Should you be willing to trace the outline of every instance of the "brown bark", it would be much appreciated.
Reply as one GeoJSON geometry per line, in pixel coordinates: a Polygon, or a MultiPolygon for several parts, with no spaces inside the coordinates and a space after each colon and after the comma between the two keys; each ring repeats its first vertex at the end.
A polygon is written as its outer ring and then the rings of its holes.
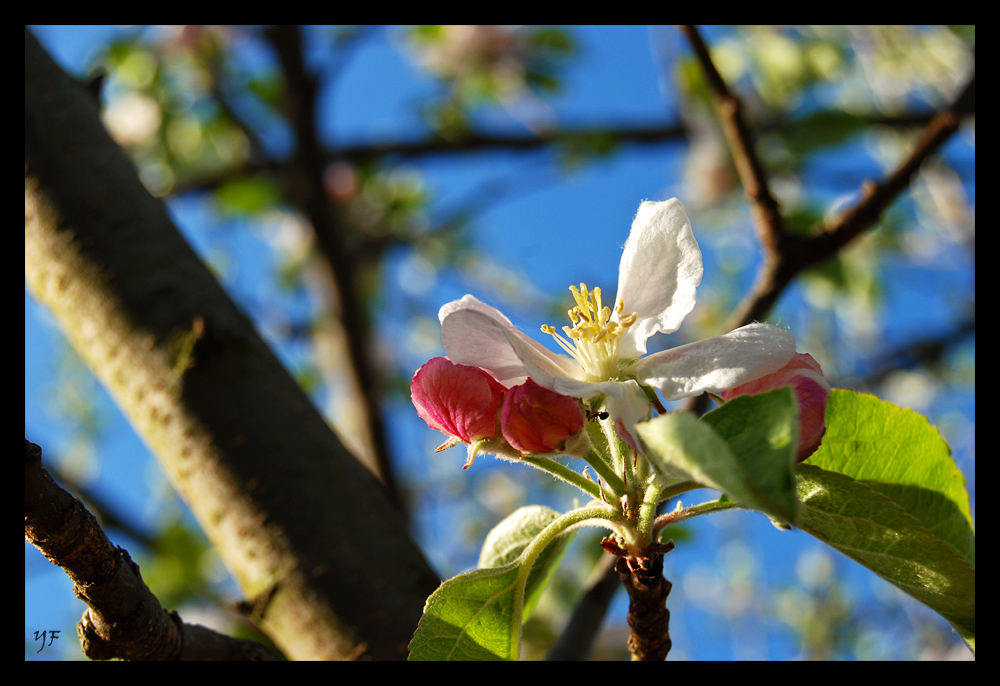
{"type": "Polygon", "coordinates": [[[629,596],[628,622],[631,630],[628,645],[633,661],[664,661],[672,646],[669,634],[669,612],[666,608],[666,600],[673,585],[663,577],[663,556],[673,548],[673,542],[663,545],[656,545],[647,555],[639,557],[634,556],[620,557],[615,567],[629,596]]]}
{"type": "Polygon", "coordinates": [[[25,33],[25,279],[34,296],[51,310],[74,347],[107,388],[154,453],[240,585],[263,628],[289,657],[303,659],[349,658],[402,659],[425,600],[438,583],[379,482],[345,450],[310,401],[177,230],[162,203],[144,189],[127,157],[104,132],[94,101],[54,63],[27,29],[25,33]]]}

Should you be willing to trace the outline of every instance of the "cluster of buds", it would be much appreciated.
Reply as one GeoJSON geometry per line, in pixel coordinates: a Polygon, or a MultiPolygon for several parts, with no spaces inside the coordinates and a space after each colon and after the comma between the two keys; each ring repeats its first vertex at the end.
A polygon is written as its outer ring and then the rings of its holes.
{"type": "Polygon", "coordinates": [[[584,431],[585,417],[580,401],[542,387],[530,379],[517,386],[506,388],[484,370],[475,366],[455,364],[444,356],[430,360],[417,371],[411,382],[411,397],[419,415],[428,425],[450,437],[437,451],[463,443],[468,446],[468,460],[464,468],[469,467],[477,454],[486,452],[513,459],[525,453],[584,455],[590,447],[584,431]]]}
{"type": "MultiPolygon", "coordinates": [[[[464,444],[469,448],[465,468],[469,467],[478,453],[489,453],[514,460],[525,454],[566,454],[583,457],[591,447],[584,428],[586,417],[580,400],[560,394],[539,385],[529,378],[519,385],[507,388],[481,367],[453,363],[446,357],[438,357],[430,360],[417,371],[411,382],[411,397],[419,415],[430,427],[450,437],[437,451],[464,444]]],[[[741,395],[751,395],[789,386],[793,389],[799,406],[799,442],[797,448],[797,461],[804,461],[818,448],[825,431],[825,414],[830,388],[818,363],[809,354],[797,353],[784,367],[777,371],[721,393],[722,400],[727,401],[741,395]]]]}

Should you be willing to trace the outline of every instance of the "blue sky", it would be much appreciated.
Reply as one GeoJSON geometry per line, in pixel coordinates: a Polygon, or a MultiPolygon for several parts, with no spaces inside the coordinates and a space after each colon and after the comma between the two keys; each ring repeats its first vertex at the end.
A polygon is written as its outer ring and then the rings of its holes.
{"type": "MultiPolygon", "coordinates": [[[[474,273],[426,273],[411,254],[392,255],[385,272],[384,291],[418,301],[431,316],[441,304],[470,292],[497,305],[529,333],[546,321],[540,297],[564,294],[571,282],[615,288],[620,251],[640,200],[684,196],[685,147],[678,143],[626,148],[607,162],[589,165],[571,175],[557,169],[548,153],[491,153],[412,163],[434,196],[433,211],[444,212],[488,179],[510,182],[510,194],[475,218],[474,243],[494,266],[524,278],[523,296],[505,301],[474,273]],[[427,278],[415,288],[414,273],[427,278]]],[[[786,659],[799,654],[793,634],[776,619],[779,599],[808,591],[810,580],[834,574],[875,645],[870,654],[879,657],[879,642],[906,641],[907,626],[889,632],[864,610],[874,598],[921,621],[943,622],[858,566],[800,532],[779,532],[761,515],[729,513],[693,523],[694,536],[667,560],[667,576],[676,584],[670,602],[675,649],[671,656],[699,659],[786,659]],[[730,608],[713,607],[713,598],[728,598],[730,608]]],[[[55,456],[73,452],[80,429],[54,408],[66,403],[71,380],[102,420],[98,452],[66,463],[88,466],[93,488],[125,516],[150,530],[179,508],[150,455],[98,383],[71,363],[50,316],[25,294],[25,434],[55,456]]],[[[423,425],[407,403],[393,403],[386,410],[397,467],[413,485],[418,508],[414,531],[443,578],[469,569],[479,552],[464,534],[490,527],[497,499],[515,492],[544,498],[553,507],[570,507],[573,493],[549,490],[522,467],[477,460],[479,491],[457,483],[462,455],[430,453],[441,437],[423,425]]],[[[672,27],[574,27],[582,51],[566,72],[564,91],[551,104],[553,119],[565,125],[672,124],[681,120],[670,66],[685,47],[672,27]]],[[[936,332],[955,320],[955,295],[974,290],[974,273],[960,247],[948,246],[924,261],[888,261],[877,266],[884,287],[875,330],[879,345],[859,345],[865,356],[809,349],[802,331],[825,332],[834,341],[873,334],[853,328],[849,307],[813,308],[817,293],[799,285],[785,295],[771,319],[800,335],[800,350],[815,353],[836,383],[915,333],[936,332]]],[[[398,29],[389,28],[358,50],[334,87],[323,92],[324,139],[346,143],[421,136],[423,129],[412,104],[434,88],[398,50],[398,29]]],[[[271,278],[279,263],[266,226],[248,226],[220,218],[203,198],[172,202],[171,208],[183,232],[209,262],[224,255],[223,279],[232,296],[266,331],[268,310],[307,307],[309,303],[275,292],[271,278]]],[[[64,574],[25,545],[25,655],[29,660],[79,655],[74,626],[83,610],[64,574]],[[59,651],[32,653],[34,631],[62,630],[59,651]]],[[[758,256],[748,213],[724,234],[710,211],[688,208],[707,263],[699,298],[700,307],[723,306],[736,284],[744,288],[752,281],[758,256]]],[[[975,398],[942,388],[920,410],[941,424],[974,495],[975,398]]],[[[818,158],[815,179],[834,199],[851,192],[865,175],[878,174],[878,164],[861,141],[818,158]],[[834,168],[853,180],[835,182],[823,169],[834,168]]],[[[99,44],[120,30],[107,27],[36,27],[36,35],[64,67],[79,72],[99,44]]],[[[441,351],[433,342],[412,346],[415,324],[390,297],[379,328],[399,369],[412,369],[441,351]]],[[[965,134],[949,144],[944,153],[973,171],[963,185],[974,209],[974,139],[965,134]]],[[[520,123],[500,110],[482,114],[481,126],[493,131],[518,131],[520,123]]],[[[291,368],[303,364],[309,350],[280,344],[279,353],[291,368]]],[[[278,126],[266,140],[276,150],[287,149],[288,137],[278,126]]],[[[247,45],[244,60],[266,64],[269,56],[247,45]]],[[[112,540],[132,550],[137,544],[112,531],[112,540]]],[[[974,341],[959,351],[974,362],[974,341]]],[[[925,235],[928,227],[907,227],[915,237],[925,235]]],[[[687,328],[661,344],[680,343],[687,328]]],[[[619,597],[615,618],[623,618],[619,597]]]]}

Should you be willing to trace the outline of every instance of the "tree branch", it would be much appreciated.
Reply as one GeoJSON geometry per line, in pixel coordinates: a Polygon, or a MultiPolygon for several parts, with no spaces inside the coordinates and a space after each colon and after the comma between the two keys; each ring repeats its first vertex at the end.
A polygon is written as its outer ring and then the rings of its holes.
{"type": "Polygon", "coordinates": [[[156,456],[250,601],[262,627],[287,656],[296,659],[332,659],[365,656],[377,659],[402,659],[426,598],[439,583],[378,481],[340,443],[302,389],[294,381],[174,226],[163,204],[144,190],[127,155],[106,135],[93,100],[55,64],[27,29],[25,33],[25,281],[35,298],[51,310],[73,346],[106,387],[156,456]]]}
{"type": "MultiPolygon", "coordinates": [[[[326,165],[342,160],[360,164],[387,159],[404,160],[494,151],[502,151],[531,153],[557,146],[613,141],[621,145],[655,145],[688,138],[691,133],[686,125],[633,124],[623,124],[616,126],[598,125],[556,129],[551,131],[520,134],[497,134],[469,132],[459,137],[446,139],[435,135],[414,140],[386,140],[336,146],[323,152],[326,165]]],[[[271,159],[249,160],[237,169],[176,185],[172,190],[172,195],[215,189],[236,173],[246,175],[279,173],[282,166],[271,159]]],[[[925,126],[932,116],[921,113],[910,113],[899,115],[873,115],[864,118],[869,125],[906,129],[925,126]]],[[[796,121],[773,121],[760,125],[760,131],[795,128],[796,121]]]]}
{"type": "Polygon", "coordinates": [[[93,659],[156,660],[237,660],[270,661],[275,657],[260,644],[227,636],[198,625],[185,624],[175,612],[165,610],[143,581],[138,567],[123,548],[113,546],[94,517],[81,502],[57,485],[42,465],[40,447],[25,440],[25,537],[53,563],[62,567],[74,583],[74,593],[90,607],[77,625],[85,656],[93,659]]]}
{"type": "MultiPolygon", "coordinates": [[[[766,318],[784,291],[799,274],[830,259],[855,238],[874,227],[884,211],[908,186],[922,163],[939,149],[958,129],[962,118],[975,113],[975,78],[974,74],[951,106],[935,115],[922,131],[911,154],[896,170],[880,183],[869,181],[864,184],[859,202],[830,224],[818,227],[812,236],[804,236],[788,233],[776,201],[769,189],[766,173],[755,151],[752,134],[742,116],[740,101],[729,89],[715,67],[710,54],[695,26],[682,26],[681,30],[688,38],[713,92],[717,112],[754,218],[755,225],[763,253],[763,261],[754,285],[729,318],[726,332],[766,318]]],[[[688,401],[686,408],[699,414],[707,408],[707,398],[703,395],[688,401]]]]}
{"type": "Polygon", "coordinates": [[[817,227],[816,232],[809,236],[782,233],[775,236],[776,240],[762,241],[765,259],[754,286],[729,320],[729,330],[766,317],[788,285],[801,273],[830,259],[857,237],[876,226],[882,214],[910,184],[913,177],[923,162],[934,154],[958,129],[963,117],[974,114],[975,80],[974,74],[953,104],[933,117],[918,137],[913,152],[882,182],[867,181],[863,184],[859,201],[831,223],[817,227]]]}
{"type": "Polygon", "coordinates": [[[358,398],[366,442],[363,459],[384,484],[395,507],[402,506],[388,451],[381,411],[378,376],[371,354],[370,323],[356,285],[355,256],[351,254],[343,223],[333,212],[324,187],[325,161],[317,134],[316,114],[318,85],[315,77],[306,71],[300,30],[298,26],[276,25],[265,32],[277,52],[284,73],[288,96],[286,100],[287,113],[296,132],[297,150],[291,164],[285,167],[286,194],[299,206],[314,228],[318,248],[329,266],[343,334],[346,339],[347,364],[354,397],[358,398]]]}
{"type": "Polygon", "coordinates": [[[786,231],[776,200],[771,193],[764,168],[756,152],[753,134],[742,113],[741,100],[731,92],[716,68],[697,28],[691,24],[678,27],[687,37],[707,79],[714,97],[713,102],[752,213],[759,238],[767,253],[776,251],[786,231]]]}
{"type": "Polygon", "coordinates": [[[644,557],[627,556],[618,558],[615,568],[629,596],[628,622],[631,630],[628,645],[633,661],[664,661],[673,645],[669,636],[669,620],[670,614],[664,605],[673,585],[663,577],[663,555],[674,547],[672,541],[666,544],[658,544],[644,557]]]}
{"type": "Polygon", "coordinates": [[[775,200],[769,189],[766,173],[756,153],[752,133],[742,115],[740,101],[729,89],[715,67],[709,52],[696,27],[684,26],[680,29],[689,39],[712,90],[719,118],[755,220],[758,235],[764,254],[764,261],[753,288],[733,314],[727,326],[727,331],[765,318],[789,283],[804,270],[828,260],[859,235],[872,228],[885,210],[909,185],[920,165],[940,148],[958,129],[962,118],[975,113],[975,78],[974,74],[951,106],[935,115],[922,131],[910,156],[888,177],[880,183],[868,181],[863,187],[860,201],[831,224],[819,227],[814,235],[805,237],[788,233],[775,200]]]}

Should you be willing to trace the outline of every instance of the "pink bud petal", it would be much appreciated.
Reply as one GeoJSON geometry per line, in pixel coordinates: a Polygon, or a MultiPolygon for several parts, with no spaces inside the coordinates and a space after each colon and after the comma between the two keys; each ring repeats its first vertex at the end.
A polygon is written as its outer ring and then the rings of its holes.
{"type": "Polygon", "coordinates": [[[741,395],[751,395],[777,389],[786,386],[792,387],[799,405],[800,419],[799,442],[797,452],[797,461],[801,462],[810,456],[819,446],[825,431],[825,415],[827,402],[830,392],[830,387],[823,374],[820,366],[810,354],[796,353],[794,357],[780,370],[722,393],[723,400],[728,400],[741,395]]]}
{"type": "Polygon", "coordinates": [[[501,399],[505,389],[486,372],[478,367],[454,364],[444,356],[430,360],[416,372],[411,383],[411,397],[419,415],[432,428],[468,443],[485,438],[491,438],[497,434],[497,417],[501,399]]]}
{"type": "Polygon", "coordinates": [[[578,400],[556,393],[537,384],[529,378],[524,383],[509,390],[505,399],[501,419],[503,435],[514,448],[523,452],[553,452],[561,449],[567,439],[577,434],[584,426],[585,418],[578,400]]]}

